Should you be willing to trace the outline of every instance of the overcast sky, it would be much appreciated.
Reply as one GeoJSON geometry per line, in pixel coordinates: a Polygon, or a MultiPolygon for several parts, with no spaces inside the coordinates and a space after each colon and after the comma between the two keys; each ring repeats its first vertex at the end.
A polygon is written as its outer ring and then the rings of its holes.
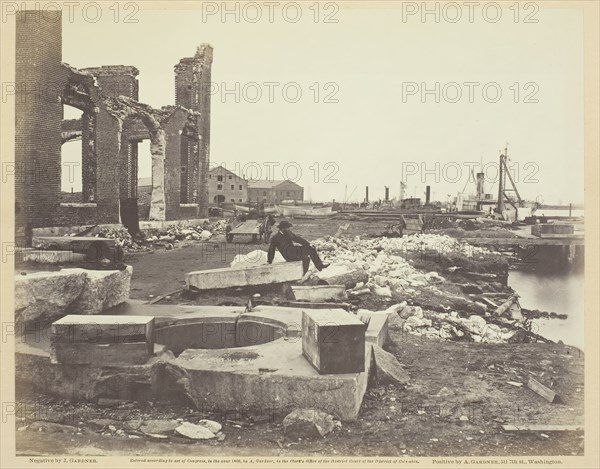
{"type": "MultiPolygon", "coordinates": [[[[384,198],[384,186],[389,186],[391,197],[398,196],[400,180],[406,181],[406,195],[421,197],[429,184],[435,199],[446,200],[447,194],[472,193],[476,187],[467,177],[483,163],[487,179],[486,192],[496,192],[497,158],[507,142],[517,184],[522,196],[532,200],[539,196],[546,203],[583,202],[583,90],[582,15],[577,10],[532,9],[515,11],[505,2],[501,18],[493,23],[497,10],[440,9],[438,22],[433,13],[424,18],[408,10],[419,3],[386,3],[386,8],[321,8],[318,12],[305,2],[298,22],[291,22],[299,12],[292,7],[275,10],[270,23],[268,5],[258,2],[260,9],[239,10],[239,22],[232,13],[222,19],[221,3],[204,4],[219,11],[203,18],[202,10],[157,11],[141,10],[132,16],[139,23],[124,23],[125,10],[115,23],[108,5],[97,23],[84,22],[80,11],[72,22],[63,17],[63,61],[79,68],[112,64],[133,65],[139,69],[140,101],[159,107],[174,103],[174,65],[183,57],[192,56],[198,44],[208,42],[214,47],[211,135],[211,162],[234,170],[244,168],[254,176],[276,179],[291,178],[305,187],[305,196],[317,200],[363,200],[366,186],[370,186],[370,199],[384,198]],[[262,19],[252,23],[260,11],[262,19]]],[[[141,146],[140,177],[151,176],[149,146],[141,146]]],[[[69,142],[67,151],[81,144],[69,142]]]]}

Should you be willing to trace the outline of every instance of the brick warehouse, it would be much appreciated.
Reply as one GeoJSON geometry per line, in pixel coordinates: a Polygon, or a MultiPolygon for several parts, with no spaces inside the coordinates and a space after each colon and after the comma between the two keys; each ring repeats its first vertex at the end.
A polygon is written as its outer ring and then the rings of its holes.
{"type": "Polygon", "coordinates": [[[16,72],[15,211],[16,239],[21,240],[33,227],[122,222],[130,231],[138,226],[137,195],[138,143],[149,139],[152,162],[152,190],[149,220],[172,220],[207,216],[210,133],[210,101],[209,86],[211,78],[212,47],[206,43],[199,46],[194,56],[181,59],[175,67],[175,104],[155,109],[138,101],[138,70],[132,66],[104,66],[79,70],[62,62],[62,19],[59,11],[50,16],[38,11],[21,11],[16,18],[16,72]],[[61,145],[77,137],[82,139],[82,185],[81,200],[61,204],[61,145]],[[63,106],[71,106],[83,112],[80,119],[63,120],[63,106]]]}

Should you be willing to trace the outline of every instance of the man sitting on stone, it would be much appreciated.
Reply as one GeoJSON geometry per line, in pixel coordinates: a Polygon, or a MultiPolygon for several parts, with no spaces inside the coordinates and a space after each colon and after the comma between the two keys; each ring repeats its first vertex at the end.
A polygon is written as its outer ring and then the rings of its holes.
{"type": "Polygon", "coordinates": [[[330,264],[324,264],[318,255],[316,250],[308,241],[293,233],[290,229],[293,225],[285,219],[277,225],[279,231],[271,237],[267,261],[270,265],[274,258],[276,248],[287,262],[302,260],[303,264],[303,270],[305,274],[308,270],[311,259],[319,272],[330,264]]]}

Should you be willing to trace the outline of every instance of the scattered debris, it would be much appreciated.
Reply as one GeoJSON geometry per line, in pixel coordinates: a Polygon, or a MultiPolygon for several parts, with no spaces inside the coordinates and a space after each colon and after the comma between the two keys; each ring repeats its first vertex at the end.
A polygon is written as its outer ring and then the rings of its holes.
{"type": "Polygon", "coordinates": [[[212,420],[203,419],[198,422],[198,425],[203,426],[210,430],[212,433],[216,434],[221,431],[222,427],[222,425],[221,424],[217,422],[212,420]]]}
{"type": "Polygon", "coordinates": [[[576,432],[580,431],[584,431],[584,425],[554,425],[534,424],[514,425],[508,424],[506,425],[502,425],[502,429],[505,431],[526,432],[543,432],[572,431],[576,432]]]}
{"type": "Polygon", "coordinates": [[[510,381],[506,381],[508,382],[506,383],[516,387],[520,387],[519,388],[523,386],[523,384],[519,382],[510,381]]]}
{"type": "MultiPolygon", "coordinates": [[[[190,225],[184,222],[179,223],[163,228],[142,230],[145,239],[133,239],[127,229],[123,227],[115,228],[103,228],[95,232],[93,236],[113,239],[116,245],[122,247],[125,252],[146,251],[156,247],[173,248],[175,242],[186,240],[205,242],[211,239],[213,236],[225,234],[226,228],[228,223],[227,220],[221,220],[211,223],[207,221],[201,225],[190,225]]],[[[65,236],[72,236],[72,234],[65,234],[65,236]]]]}
{"type": "Polygon", "coordinates": [[[555,403],[560,401],[560,396],[555,392],[550,389],[532,378],[530,378],[527,387],[532,390],[545,399],[551,403],[555,403]]]}
{"type": "Polygon", "coordinates": [[[27,429],[30,431],[36,431],[50,433],[77,433],[78,429],[73,426],[61,424],[45,421],[35,421],[30,424],[27,429]]]}
{"type": "Polygon", "coordinates": [[[454,393],[446,387],[444,385],[436,395],[438,397],[448,397],[455,394],[454,393]]]}
{"type": "Polygon", "coordinates": [[[188,422],[184,422],[175,428],[175,432],[178,434],[194,440],[203,440],[215,438],[216,435],[208,428],[204,425],[196,425],[188,422]]]}
{"type": "Polygon", "coordinates": [[[139,430],[145,434],[149,435],[169,433],[173,432],[181,423],[176,420],[147,420],[140,426],[139,430]]]}
{"type": "Polygon", "coordinates": [[[332,431],[335,425],[333,417],[326,413],[317,409],[296,409],[285,417],[283,421],[284,432],[286,436],[293,438],[310,438],[323,437],[332,431]]]}

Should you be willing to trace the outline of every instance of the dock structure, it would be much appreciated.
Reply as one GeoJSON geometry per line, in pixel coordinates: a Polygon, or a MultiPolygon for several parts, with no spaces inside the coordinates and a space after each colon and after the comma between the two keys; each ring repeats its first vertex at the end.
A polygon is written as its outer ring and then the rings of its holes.
{"type": "Polygon", "coordinates": [[[569,237],[563,237],[543,238],[531,237],[501,238],[459,238],[460,240],[473,245],[482,246],[533,246],[584,246],[584,236],[575,236],[569,237]]]}

